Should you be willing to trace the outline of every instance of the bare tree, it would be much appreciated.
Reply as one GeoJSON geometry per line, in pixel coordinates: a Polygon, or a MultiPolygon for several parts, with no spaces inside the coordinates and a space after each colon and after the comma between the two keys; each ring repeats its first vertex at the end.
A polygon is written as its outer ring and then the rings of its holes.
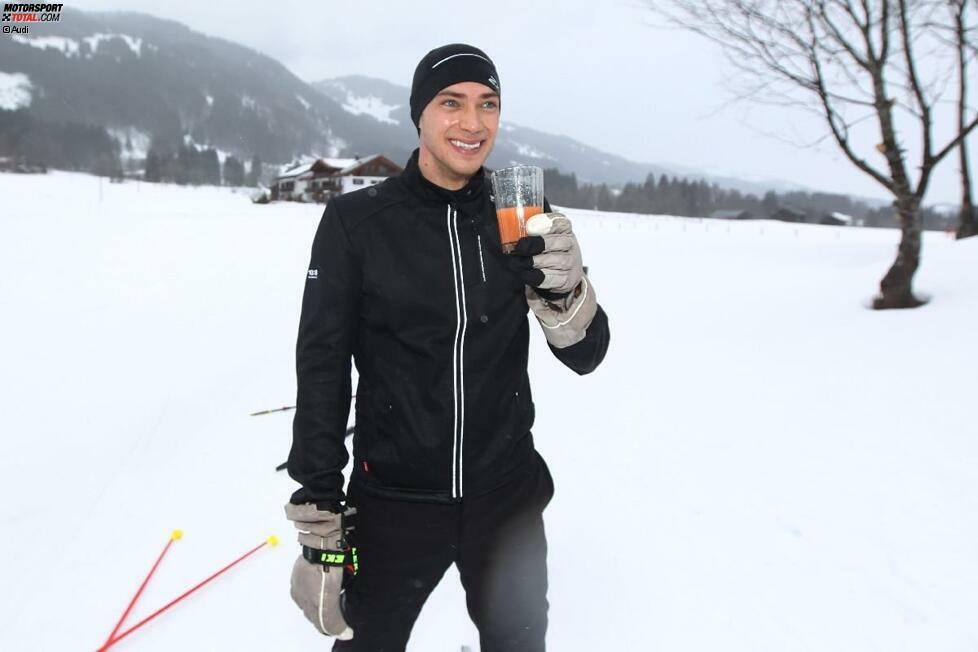
{"type": "Polygon", "coordinates": [[[928,37],[936,3],[910,0],[672,0],[666,5],[659,1],[651,7],[676,24],[718,42],[748,84],[740,98],[815,111],[825,123],[830,136],[852,164],[883,186],[893,197],[901,228],[901,239],[895,261],[880,282],[880,291],[873,304],[877,308],[906,308],[923,304],[912,291],[912,279],[919,265],[921,246],[921,205],[935,167],[978,126],[978,114],[964,121],[956,136],[936,147],[933,132],[935,107],[946,80],[940,73],[922,77],[918,58],[942,55],[935,39],[928,37]],[[855,135],[857,126],[870,120],[878,131],[877,151],[885,161],[885,168],[872,162],[873,152],[861,152],[855,135]],[[916,125],[921,153],[915,179],[908,170],[908,153],[901,139],[904,124],[916,125]]]}
{"type": "MultiPolygon", "coordinates": [[[[967,76],[968,64],[978,50],[978,36],[976,36],[976,26],[969,25],[968,6],[977,3],[969,0],[945,0],[950,13],[953,42],[956,52],[958,75],[958,101],[957,105],[958,133],[961,134],[966,129],[967,99],[968,95],[967,76]]],[[[973,199],[971,178],[968,159],[967,138],[963,136],[958,147],[962,192],[962,200],[957,239],[978,235],[978,218],[973,199]]]]}

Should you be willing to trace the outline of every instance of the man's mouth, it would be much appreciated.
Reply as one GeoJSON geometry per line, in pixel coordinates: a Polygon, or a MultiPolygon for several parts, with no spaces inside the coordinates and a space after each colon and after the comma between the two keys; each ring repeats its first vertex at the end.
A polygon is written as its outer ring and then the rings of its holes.
{"type": "Polygon", "coordinates": [[[450,139],[449,141],[456,150],[464,154],[470,154],[479,151],[485,141],[464,141],[456,139],[450,139]]]}

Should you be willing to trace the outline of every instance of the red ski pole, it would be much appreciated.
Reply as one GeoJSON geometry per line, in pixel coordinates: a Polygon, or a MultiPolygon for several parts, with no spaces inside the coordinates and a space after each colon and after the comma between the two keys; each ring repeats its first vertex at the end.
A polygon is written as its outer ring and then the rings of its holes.
{"type": "Polygon", "coordinates": [[[145,618],[126,630],[110,641],[98,651],[102,652],[110,647],[166,611],[199,589],[254,553],[266,545],[276,546],[279,540],[273,535],[232,562],[222,568],[145,618]]]}
{"type": "Polygon", "coordinates": [[[174,541],[181,539],[183,535],[182,530],[176,529],[172,533],[170,538],[164,548],[134,595],[100,650],[106,649],[118,631],[138,600],[153,575],[170,548],[174,541]]]}
{"type": "Polygon", "coordinates": [[[295,409],[295,406],[287,406],[279,408],[263,410],[251,413],[249,416],[256,416],[269,414],[277,412],[287,411],[295,409]]]}

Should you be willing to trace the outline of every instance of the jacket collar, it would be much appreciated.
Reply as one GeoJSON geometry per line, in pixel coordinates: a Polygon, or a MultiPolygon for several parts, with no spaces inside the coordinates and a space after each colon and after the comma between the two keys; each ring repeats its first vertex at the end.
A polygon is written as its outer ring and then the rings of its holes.
{"type": "Polygon", "coordinates": [[[443,188],[429,181],[422,173],[418,163],[420,150],[416,147],[400,176],[402,182],[410,192],[430,201],[435,201],[439,203],[468,204],[482,197],[487,182],[485,180],[486,171],[484,167],[480,167],[469,180],[463,188],[454,191],[443,188]]]}

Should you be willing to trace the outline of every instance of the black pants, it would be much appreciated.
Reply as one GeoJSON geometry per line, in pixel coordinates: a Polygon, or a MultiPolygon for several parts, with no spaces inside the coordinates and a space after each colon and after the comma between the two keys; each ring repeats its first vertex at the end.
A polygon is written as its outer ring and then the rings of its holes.
{"type": "Polygon", "coordinates": [[[494,491],[449,505],[394,501],[353,494],[349,500],[358,508],[356,541],[359,555],[359,572],[345,596],[345,613],[355,633],[353,640],[334,642],[333,652],[404,652],[412,627],[425,601],[452,563],[457,565],[465,592],[468,611],[480,634],[481,652],[544,652],[548,605],[547,598],[546,542],[542,514],[555,489],[545,462],[538,455],[528,468],[494,491]]]}

